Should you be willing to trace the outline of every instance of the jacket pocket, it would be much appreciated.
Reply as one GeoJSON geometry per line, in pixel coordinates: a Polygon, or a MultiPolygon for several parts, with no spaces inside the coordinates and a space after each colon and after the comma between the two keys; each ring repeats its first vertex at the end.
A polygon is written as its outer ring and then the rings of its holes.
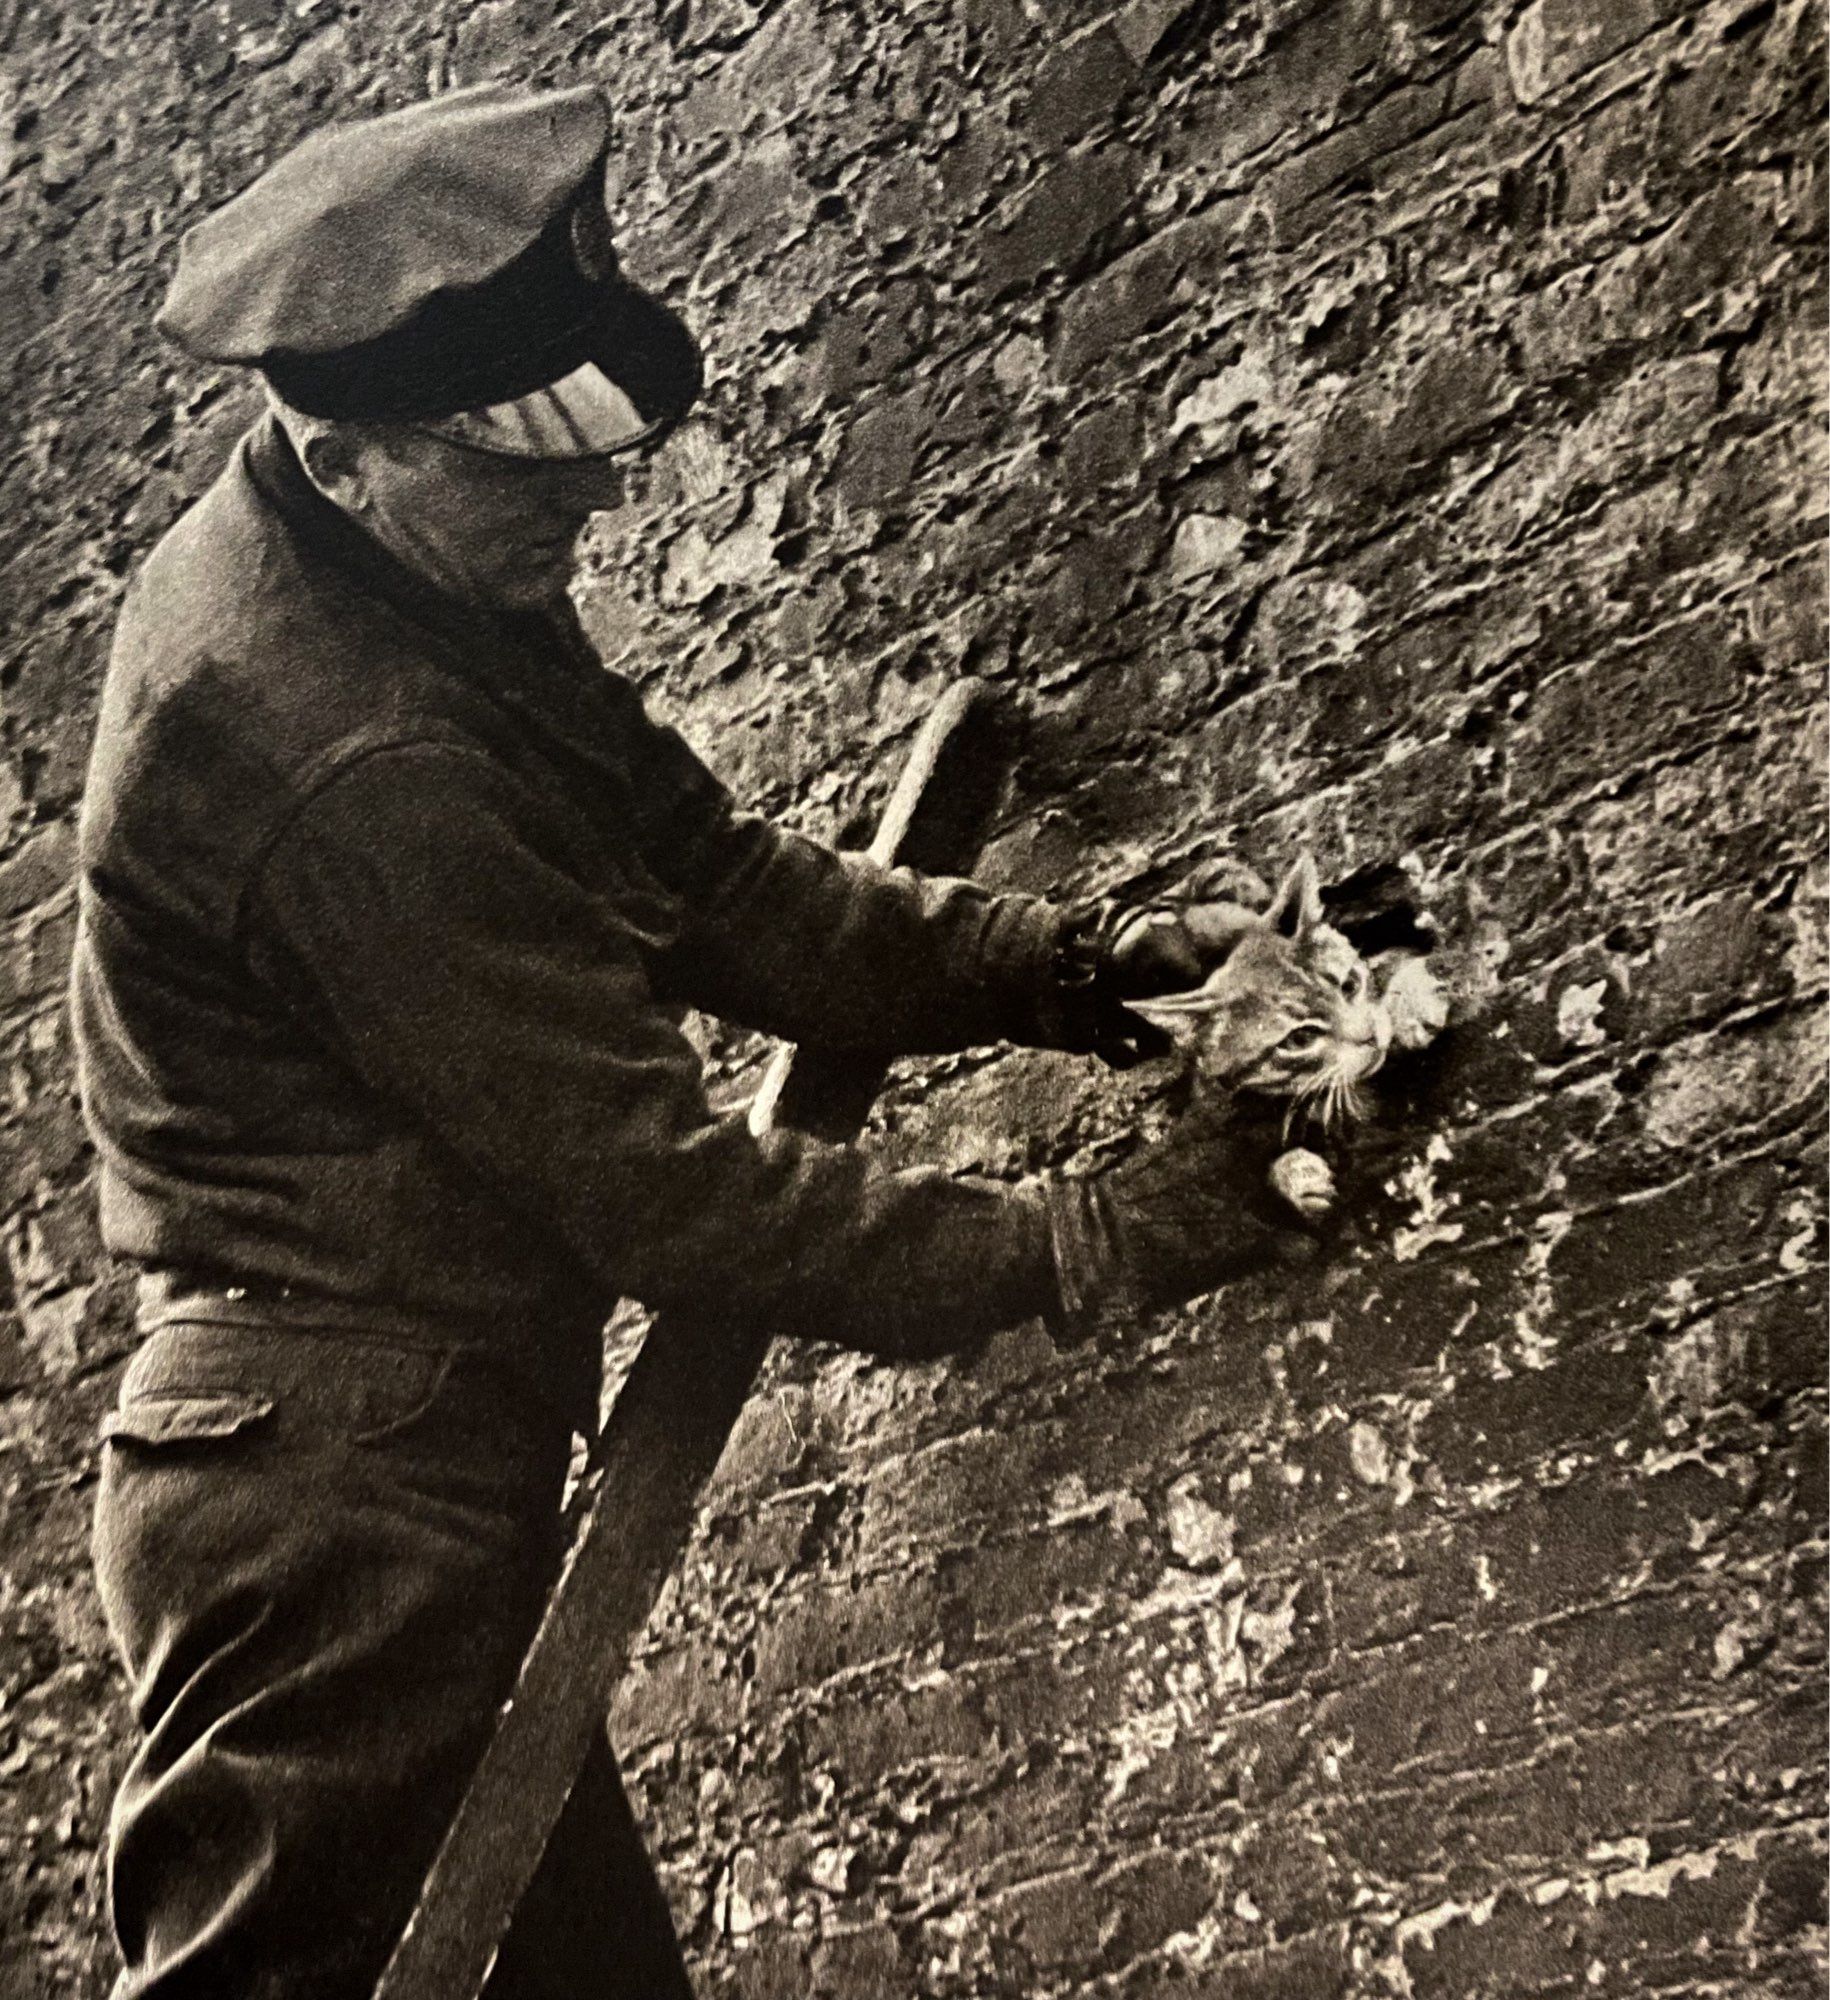
{"type": "Polygon", "coordinates": [[[203,1393],[133,1396],[102,1419],[100,1435],[104,1442],[125,1440],[150,1447],[214,1441],[232,1437],[269,1419],[275,1408],[274,1398],[255,1392],[226,1390],[203,1393]]]}

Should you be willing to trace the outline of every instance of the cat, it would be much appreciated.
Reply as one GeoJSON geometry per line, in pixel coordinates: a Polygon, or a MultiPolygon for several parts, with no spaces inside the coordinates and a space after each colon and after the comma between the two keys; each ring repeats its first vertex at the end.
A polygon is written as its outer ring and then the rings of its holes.
{"type": "MultiPolygon", "coordinates": [[[[1427,1046],[1448,1022],[1447,993],[1420,953],[1390,950],[1368,961],[1325,919],[1315,861],[1306,853],[1293,865],[1262,915],[1233,905],[1233,915],[1216,920],[1236,933],[1227,954],[1202,985],[1187,992],[1126,1003],[1141,1017],[1190,1047],[1199,1075],[1222,1086],[1287,1101],[1289,1125],[1305,1114],[1329,1132],[1364,1115],[1364,1088],[1394,1046],[1412,1050],[1427,1046]]],[[[1300,1146],[1280,1154],[1269,1172],[1273,1190],[1305,1219],[1318,1222],[1331,1211],[1336,1196],[1332,1172],[1322,1155],[1300,1146]]]]}

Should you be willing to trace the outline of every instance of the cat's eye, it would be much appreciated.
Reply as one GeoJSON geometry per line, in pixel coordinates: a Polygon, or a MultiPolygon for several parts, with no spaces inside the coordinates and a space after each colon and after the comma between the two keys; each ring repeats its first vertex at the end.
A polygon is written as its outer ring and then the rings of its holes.
{"type": "Polygon", "coordinates": [[[1326,1040],[1326,1030],[1317,1024],[1304,1024],[1289,1031],[1283,1038],[1283,1046],[1295,1052],[1305,1052],[1314,1049],[1326,1040]]]}
{"type": "Polygon", "coordinates": [[[1364,965],[1356,964],[1343,973],[1338,983],[1340,989],[1344,996],[1351,1000],[1358,1000],[1364,993],[1367,980],[1367,970],[1364,965]]]}

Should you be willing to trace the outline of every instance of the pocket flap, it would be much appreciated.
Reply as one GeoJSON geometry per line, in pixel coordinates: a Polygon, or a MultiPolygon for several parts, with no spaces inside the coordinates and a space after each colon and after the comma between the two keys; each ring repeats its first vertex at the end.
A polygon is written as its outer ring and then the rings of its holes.
{"type": "Polygon", "coordinates": [[[231,1436],[270,1415],[275,1406],[273,1398],[250,1392],[217,1391],[206,1393],[136,1397],[104,1417],[101,1428],[102,1440],[125,1439],[151,1445],[219,1439],[231,1436]]]}

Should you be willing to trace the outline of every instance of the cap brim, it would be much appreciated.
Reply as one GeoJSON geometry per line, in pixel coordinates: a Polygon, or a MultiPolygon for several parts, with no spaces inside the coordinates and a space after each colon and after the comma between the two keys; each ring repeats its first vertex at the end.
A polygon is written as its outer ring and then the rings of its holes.
{"type": "Polygon", "coordinates": [[[628,451],[652,439],[670,420],[647,420],[624,389],[593,362],[587,361],[555,382],[523,396],[424,424],[432,433],[489,453],[522,459],[566,461],[604,457],[628,451]]]}
{"type": "Polygon", "coordinates": [[[508,398],[421,422],[426,429],[474,448],[516,458],[564,461],[610,456],[656,441],[677,425],[698,398],[703,382],[701,351],[679,317],[655,296],[619,278],[606,285],[598,311],[565,342],[565,373],[508,398]]]}
{"type": "Polygon", "coordinates": [[[678,315],[658,297],[621,278],[606,289],[602,309],[592,318],[587,354],[627,396],[648,424],[677,425],[698,399],[703,389],[703,358],[696,340],[678,315]]]}

